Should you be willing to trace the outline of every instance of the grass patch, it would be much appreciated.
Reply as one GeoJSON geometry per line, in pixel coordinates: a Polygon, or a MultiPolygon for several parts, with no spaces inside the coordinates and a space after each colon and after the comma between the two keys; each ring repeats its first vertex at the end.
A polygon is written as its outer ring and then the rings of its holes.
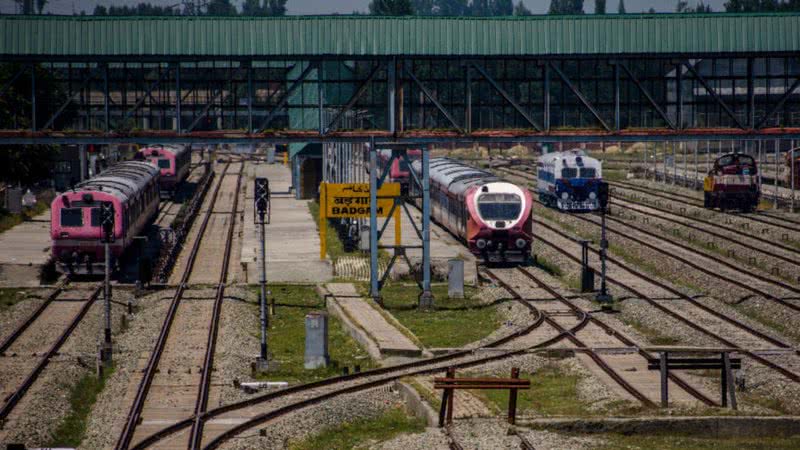
{"type": "Polygon", "coordinates": [[[704,438],[692,436],[668,435],[636,435],[605,434],[597,436],[607,441],[600,449],[648,449],[679,450],[690,449],[705,450],[733,450],[748,449],[752,450],[767,449],[775,450],[780,449],[795,449],[800,448],[800,436],[784,437],[713,438],[704,438]]]}
{"type": "MultiPolygon", "coordinates": [[[[555,366],[545,366],[531,375],[521,376],[521,378],[530,380],[532,387],[528,390],[519,390],[517,399],[518,411],[529,412],[544,416],[566,416],[575,417],[587,415],[587,405],[578,398],[577,386],[580,379],[579,375],[567,373],[555,366]]],[[[484,399],[486,403],[499,412],[504,412],[508,410],[509,391],[505,390],[481,390],[472,392],[480,398],[484,399]]]]}
{"type": "Polygon", "coordinates": [[[652,345],[663,346],[678,345],[682,341],[672,336],[665,336],[658,331],[637,320],[629,319],[625,319],[625,323],[631,326],[641,334],[645,336],[652,345]]]}
{"type": "Polygon", "coordinates": [[[0,208],[0,233],[4,232],[21,223],[30,220],[34,217],[46,211],[50,204],[43,201],[37,201],[33,208],[25,209],[19,214],[11,214],[7,209],[0,208]]]}
{"type": "Polygon", "coordinates": [[[400,407],[396,407],[375,418],[362,419],[325,429],[319,433],[301,441],[289,444],[289,449],[294,450],[349,450],[357,447],[362,448],[371,447],[376,444],[389,440],[402,433],[422,433],[425,429],[425,423],[422,419],[411,417],[400,407]]]}
{"type": "Polygon", "coordinates": [[[542,256],[537,255],[534,262],[534,266],[544,271],[550,275],[556,277],[560,278],[565,274],[559,266],[542,256]]]}
{"type": "Polygon", "coordinates": [[[94,374],[88,374],[82,377],[70,390],[70,398],[71,412],[64,418],[55,431],[49,446],[56,447],[78,447],[84,439],[89,415],[99,393],[103,390],[108,379],[114,371],[114,366],[104,371],[103,376],[99,378],[94,374]]]}
{"type": "MultiPolygon", "coordinates": [[[[373,363],[366,352],[347,334],[337,317],[329,316],[329,350],[331,362],[328,367],[311,370],[304,369],[305,333],[305,315],[312,311],[325,309],[323,302],[319,297],[313,286],[301,285],[287,285],[273,284],[270,288],[276,304],[276,314],[269,318],[268,342],[270,351],[279,366],[276,370],[264,375],[260,375],[258,379],[267,380],[298,382],[308,382],[340,375],[340,367],[352,367],[359,364],[363,370],[373,367],[373,363]]],[[[259,329],[254,329],[253,334],[260,335],[259,329]]],[[[254,292],[258,293],[258,287],[253,287],[254,292]]],[[[258,309],[254,307],[254,314],[258,314],[258,309]]]]}
{"type": "MultiPolygon", "coordinates": [[[[329,258],[333,261],[347,254],[344,249],[344,244],[339,238],[335,228],[329,224],[326,236],[326,250],[329,258]]],[[[310,201],[307,203],[309,211],[313,218],[316,224],[319,224],[319,212],[320,204],[314,201],[310,201]]]]}
{"type": "Polygon", "coordinates": [[[0,312],[3,312],[18,303],[33,296],[29,293],[30,289],[8,288],[0,288],[0,312]]]}
{"type": "Polygon", "coordinates": [[[452,299],[447,296],[447,285],[432,285],[432,291],[434,298],[435,309],[431,311],[421,311],[417,309],[418,301],[418,290],[416,286],[395,283],[385,285],[381,292],[385,309],[414,334],[425,347],[458,347],[484,338],[499,327],[501,320],[496,305],[482,304],[475,288],[465,285],[465,299],[452,299]]]}

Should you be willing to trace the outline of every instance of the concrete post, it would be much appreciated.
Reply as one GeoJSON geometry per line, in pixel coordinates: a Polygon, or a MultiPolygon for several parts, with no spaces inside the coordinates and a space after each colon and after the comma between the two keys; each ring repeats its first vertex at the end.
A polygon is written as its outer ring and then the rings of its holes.
{"type": "Polygon", "coordinates": [[[396,59],[394,58],[388,63],[387,92],[387,98],[388,108],[387,112],[388,122],[388,130],[393,133],[396,131],[395,104],[396,76],[396,59]]]}
{"type": "MultiPolygon", "coordinates": [[[[778,189],[779,167],[780,141],[775,139],[774,152],[774,165],[775,169],[774,182],[774,188],[776,200],[774,203],[773,208],[777,210],[778,208],[779,191],[778,189]]],[[[759,169],[759,176],[761,175],[761,171],[759,169]]]]}
{"type": "Polygon", "coordinates": [[[305,317],[305,342],[304,365],[304,369],[315,369],[327,366],[329,362],[328,343],[328,315],[323,312],[314,311],[309,313],[305,317]]]}
{"type": "Polygon", "coordinates": [[[464,298],[464,261],[460,259],[452,259],[448,261],[448,298],[464,298]]]}

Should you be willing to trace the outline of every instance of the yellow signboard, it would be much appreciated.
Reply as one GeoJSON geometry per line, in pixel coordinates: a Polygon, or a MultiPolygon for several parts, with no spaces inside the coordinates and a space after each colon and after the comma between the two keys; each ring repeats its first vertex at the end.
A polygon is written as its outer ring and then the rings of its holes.
{"type": "MultiPolygon", "coordinates": [[[[368,183],[350,183],[344,184],[326,183],[324,189],[326,218],[370,218],[370,188],[368,183]]],[[[400,183],[384,183],[378,191],[377,197],[396,197],[400,195],[400,183]]],[[[378,198],[376,215],[382,218],[388,216],[394,202],[394,198],[378,198]]]]}
{"type": "MultiPolygon", "coordinates": [[[[327,220],[337,218],[370,218],[370,188],[368,183],[350,183],[346,184],[322,183],[320,187],[320,212],[319,216],[320,246],[320,259],[324,261],[326,257],[327,241],[327,220]]],[[[383,197],[400,197],[400,183],[384,183],[377,193],[377,217],[387,217],[392,208],[395,198],[379,198],[383,197]]],[[[401,206],[394,209],[395,239],[395,245],[400,246],[402,242],[401,233],[401,206]]]]}

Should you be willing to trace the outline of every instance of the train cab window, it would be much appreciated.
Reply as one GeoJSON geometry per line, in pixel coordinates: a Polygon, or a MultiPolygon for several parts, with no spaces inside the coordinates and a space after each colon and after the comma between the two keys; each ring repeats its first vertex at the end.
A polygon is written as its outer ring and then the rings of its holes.
{"type": "Polygon", "coordinates": [[[101,224],[100,212],[100,208],[91,208],[91,226],[94,227],[99,227],[101,224]]]}
{"type": "Polygon", "coordinates": [[[583,167],[585,168],[580,168],[580,177],[583,178],[595,178],[596,176],[596,169],[594,168],[589,168],[583,167]]]}
{"type": "Polygon", "coordinates": [[[161,169],[169,169],[170,167],[170,160],[166,159],[159,159],[158,162],[158,167],[161,169]]]}
{"type": "Polygon", "coordinates": [[[83,227],[83,208],[63,208],[61,211],[61,227],[83,227]]]}
{"type": "Polygon", "coordinates": [[[578,169],[576,168],[562,168],[561,175],[562,178],[569,179],[576,178],[578,175],[578,169]]]}
{"type": "Polygon", "coordinates": [[[487,193],[478,197],[478,208],[480,216],[485,220],[515,220],[519,215],[522,208],[522,201],[518,195],[509,193],[487,193]]]}

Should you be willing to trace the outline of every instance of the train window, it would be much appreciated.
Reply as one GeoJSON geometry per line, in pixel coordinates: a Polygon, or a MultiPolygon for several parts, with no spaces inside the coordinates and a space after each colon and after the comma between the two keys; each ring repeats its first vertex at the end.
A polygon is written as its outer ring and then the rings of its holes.
{"type": "Polygon", "coordinates": [[[578,174],[578,172],[577,168],[563,168],[561,172],[561,177],[567,179],[576,178],[578,174]]]}
{"type": "Polygon", "coordinates": [[[169,169],[170,167],[170,160],[166,159],[159,159],[158,162],[158,167],[162,169],[169,169]]]}
{"type": "Polygon", "coordinates": [[[596,176],[596,169],[594,168],[580,168],[580,177],[583,178],[595,178],[596,176]]]}
{"type": "Polygon", "coordinates": [[[63,208],[61,211],[61,227],[79,227],[83,226],[83,212],[82,208],[63,208]]]}
{"type": "Polygon", "coordinates": [[[485,220],[515,220],[519,215],[522,208],[522,201],[518,195],[509,193],[490,193],[481,195],[478,199],[478,208],[480,216],[485,220]]]}
{"type": "Polygon", "coordinates": [[[717,163],[720,166],[725,166],[730,165],[734,163],[734,158],[732,155],[728,155],[720,158],[717,163]]]}
{"type": "Polygon", "coordinates": [[[94,227],[98,227],[101,225],[100,212],[100,208],[91,208],[91,226],[94,227]]]}

